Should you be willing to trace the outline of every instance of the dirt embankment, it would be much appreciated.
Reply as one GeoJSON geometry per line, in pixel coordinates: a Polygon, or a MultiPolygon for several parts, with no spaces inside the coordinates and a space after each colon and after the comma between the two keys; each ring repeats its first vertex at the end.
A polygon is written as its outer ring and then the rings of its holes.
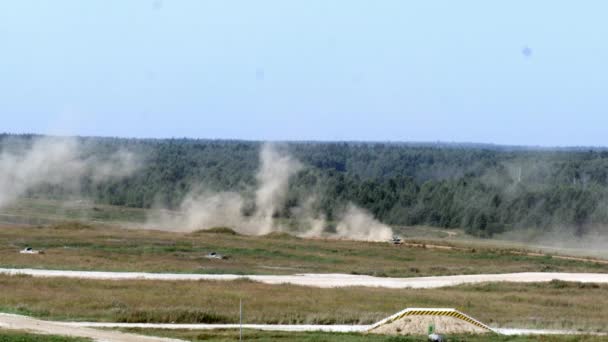
{"type": "Polygon", "coordinates": [[[491,332],[487,329],[485,329],[453,317],[437,316],[409,315],[390,323],[383,325],[371,330],[370,333],[393,335],[423,335],[428,334],[429,326],[433,326],[436,332],[448,334],[481,334],[491,332]]]}

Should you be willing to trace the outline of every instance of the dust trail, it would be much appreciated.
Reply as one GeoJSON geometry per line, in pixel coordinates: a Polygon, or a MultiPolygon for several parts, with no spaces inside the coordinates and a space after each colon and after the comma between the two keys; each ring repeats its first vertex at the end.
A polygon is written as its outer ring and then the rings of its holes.
{"type": "Polygon", "coordinates": [[[6,206],[31,189],[44,185],[60,186],[70,190],[78,190],[82,178],[87,176],[95,183],[114,178],[124,177],[133,173],[139,166],[137,159],[132,153],[125,151],[120,151],[102,159],[94,156],[86,157],[82,154],[81,147],[75,138],[51,137],[35,138],[31,145],[21,144],[5,144],[0,155],[0,207],[6,206]]]}
{"type": "Polygon", "coordinates": [[[359,208],[352,204],[349,205],[341,220],[336,227],[336,235],[341,238],[345,238],[357,240],[380,241],[387,241],[393,236],[393,232],[391,228],[381,223],[363,209],[359,208]]]}
{"type": "Polygon", "coordinates": [[[178,223],[182,228],[189,231],[221,226],[238,227],[242,228],[243,218],[241,213],[241,209],[243,205],[243,199],[239,194],[231,192],[214,193],[200,192],[197,191],[188,195],[181,204],[180,211],[183,213],[182,222],[178,223]]]}

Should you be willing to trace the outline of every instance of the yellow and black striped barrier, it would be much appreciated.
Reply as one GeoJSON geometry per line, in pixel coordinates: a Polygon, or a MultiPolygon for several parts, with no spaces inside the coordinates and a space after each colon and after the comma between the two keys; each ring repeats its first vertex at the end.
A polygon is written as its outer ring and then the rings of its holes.
{"type": "Polygon", "coordinates": [[[378,322],[371,327],[370,330],[374,329],[382,325],[391,323],[399,319],[403,318],[407,316],[443,316],[456,318],[464,321],[474,325],[480,328],[485,329],[489,331],[493,331],[493,329],[477,320],[457,310],[453,309],[443,309],[408,308],[397,313],[383,320],[378,322]]]}

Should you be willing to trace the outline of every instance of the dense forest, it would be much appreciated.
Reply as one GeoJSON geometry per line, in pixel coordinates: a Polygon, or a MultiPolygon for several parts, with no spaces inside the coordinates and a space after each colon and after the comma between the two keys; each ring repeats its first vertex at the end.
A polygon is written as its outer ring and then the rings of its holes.
{"type": "MultiPolygon", "coordinates": [[[[568,227],[580,235],[591,229],[608,223],[608,152],[600,149],[543,149],[466,144],[417,144],[346,142],[287,142],[280,146],[304,166],[290,179],[288,195],[282,209],[276,212],[277,217],[289,217],[295,207],[311,196],[315,196],[314,210],[321,212],[330,220],[350,202],[366,209],[382,222],[394,225],[427,225],[451,228],[463,228],[473,234],[485,237],[515,228],[545,229],[554,226],[568,227]]],[[[174,209],[193,188],[202,186],[211,191],[236,191],[247,194],[255,186],[261,142],[219,140],[88,138],[78,138],[84,155],[104,155],[120,150],[128,150],[141,158],[141,168],[127,177],[96,182],[84,176],[77,191],[100,203],[136,207],[150,207],[158,203],[174,209]]],[[[26,196],[46,196],[60,198],[73,195],[74,189],[45,184],[27,190],[26,196]]],[[[38,136],[0,134],[0,152],[16,141],[26,145],[38,136]]]]}

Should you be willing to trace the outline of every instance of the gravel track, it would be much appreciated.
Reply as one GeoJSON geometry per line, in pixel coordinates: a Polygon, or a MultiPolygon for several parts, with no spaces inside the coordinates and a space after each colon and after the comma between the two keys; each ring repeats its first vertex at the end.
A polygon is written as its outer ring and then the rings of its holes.
{"type": "Polygon", "coordinates": [[[0,268],[0,274],[15,275],[28,275],[36,277],[62,277],[86,279],[111,280],[160,280],[187,281],[204,280],[227,281],[245,278],[267,284],[282,284],[287,283],[295,285],[325,288],[360,286],[367,287],[402,288],[436,288],[467,284],[490,282],[547,282],[555,280],[590,283],[608,283],[608,274],[596,273],[577,273],[533,272],[498,274],[485,274],[400,278],[378,277],[363,275],[335,274],[306,274],[284,275],[243,275],[221,274],[181,274],[159,273],[79,271],[32,269],[14,269],[0,268]]]}
{"type": "MultiPolygon", "coordinates": [[[[238,329],[240,324],[172,324],[150,323],[124,323],[92,322],[65,322],[40,320],[25,316],[0,313],[0,328],[23,330],[47,334],[87,337],[92,338],[97,341],[138,342],[182,342],[182,340],[137,335],[105,330],[98,330],[93,328],[129,328],[152,329],[176,329],[199,330],[230,329],[238,329]]],[[[243,329],[247,329],[271,331],[300,332],[312,331],[335,332],[365,332],[373,325],[279,325],[257,324],[243,324],[243,329]]],[[[584,334],[584,332],[569,330],[515,329],[517,328],[493,328],[496,332],[507,335],[561,335],[584,334]]]]}

